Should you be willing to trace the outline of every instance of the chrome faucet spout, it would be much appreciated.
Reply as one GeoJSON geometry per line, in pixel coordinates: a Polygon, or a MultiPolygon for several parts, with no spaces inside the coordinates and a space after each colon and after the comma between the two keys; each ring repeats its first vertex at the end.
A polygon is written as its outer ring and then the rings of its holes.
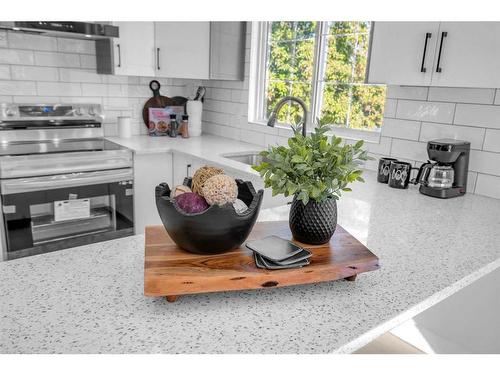
{"type": "Polygon", "coordinates": [[[286,96],[281,99],[276,105],[271,114],[268,121],[267,125],[274,128],[278,113],[285,103],[292,101],[298,103],[302,107],[303,111],[303,115],[301,127],[302,127],[302,133],[305,138],[307,132],[308,112],[307,107],[305,103],[302,99],[296,97],[290,96],[286,96]]]}

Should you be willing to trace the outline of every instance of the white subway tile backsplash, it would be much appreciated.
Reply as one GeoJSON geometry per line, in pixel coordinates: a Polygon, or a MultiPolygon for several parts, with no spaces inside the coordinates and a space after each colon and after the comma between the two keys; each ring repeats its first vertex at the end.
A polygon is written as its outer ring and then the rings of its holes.
{"type": "Polygon", "coordinates": [[[80,62],[79,55],[75,54],[70,54],[54,52],[47,52],[35,51],[35,61],[36,65],[41,66],[66,67],[80,67],[80,62]]]}
{"type": "Polygon", "coordinates": [[[495,95],[495,89],[471,88],[460,88],[438,87],[430,87],[428,99],[430,101],[440,101],[462,103],[493,104],[495,95]]]}
{"type": "Polygon", "coordinates": [[[467,184],[466,189],[468,193],[473,193],[475,189],[478,173],[469,171],[468,173],[467,180],[467,184]]]}
{"type": "Polygon", "coordinates": [[[80,66],[85,69],[96,69],[96,57],[93,55],[85,55],[81,54],[83,55],[79,55],[80,59],[80,66]]]}
{"type": "Polygon", "coordinates": [[[384,107],[384,117],[387,118],[387,117],[391,118],[395,117],[396,113],[397,104],[397,100],[395,99],[388,99],[390,98],[386,99],[384,107]]]}
{"type": "Polygon", "coordinates": [[[72,69],[66,68],[59,68],[60,76],[60,81],[65,82],[82,82],[101,83],[101,78],[102,76],[96,73],[95,70],[72,69]]]}
{"type": "Polygon", "coordinates": [[[426,149],[426,143],[419,142],[399,139],[394,138],[392,141],[391,155],[392,157],[409,159],[416,161],[426,161],[428,157],[426,149]]]}
{"type": "Polygon", "coordinates": [[[479,173],[477,177],[477,180],[475,188],[475,193],[477,194],[495,198],[500,199],[500,176],[496,176],[483,174],[479,173]]]}
{"type": "Polygon", "coordinates": [[[381,136],[379,141],[378,143],[374,142],[365,142],[364,144],[364,148],[370,152],[373,153],[380,154],[389,155],[390,153],[392,142],[392,138],[388,137],[381,136]]]}
{"type": "Polygon", "coordinates": [[[25,96],[21,95],[19,96],[15,96],[12,98],[12,102],[17,103],[30,104],[28,103],[49,104],[54,104],[59,103],[61,102],[61,98],[57,96],[42,96],[38,95],[30,96],[25,96]]]}
{"type": "Polygon", "coordinates": [[[81,83],[82,92],[82,96],[121,96],[122,92],[121,89],[121,85],[100,84],[88,83],[81,83]]]}
{"type": "Polygon", "coordinates": [[[500,89],[496,89],[496,91],[494,103],[496,105],[500,105],[500,89]]]}
{"type": "Polygon", "coordinates": [[[7,79],[7,80],[11,78],[10,71],[10,67],[7,65],[0,65],[0,79],[7,79]]]}
{"type": "Polygon", "coordinates": [[[76,53],[83,54],[95,54],[95,42],[90,40],[85,40],[62,38],[57,38],[57,45],[60,52],[76,53]]]}
{"type": "Polygon", "coordinates": [[[57,68],[49,67],[28,66],[16,65],[12,65],[11,68],[12,79],[15,80],[43,81],[57,81],[59,77],[57,68]]]}
{"type": "Polygon", "coordinates": [[[8,47],[7,34],[8,33],[4,30],[0,30],[0,48],[7,47],[8,47]]]}
{"type": "Polygon", "coordinates": [[[57,51],[57,43],[56,38],[44,36],[23,33],[8,31],[8,42],[10,48],[22,49],[52,51],[57,51]]]}
{"type": "Polygon", "coordinates": [[[414,121],[397,119],[385,118],[381,131],[381,132],[384,137],[389,137],[405,139],[412,140],[418,140],[419,136],[421,123],[418,121],[414,121]]]}
{"type": "Polygon", "coordinates": [[[487,151],[496,152],[500,153],[500,130],[488,129],[486,129],[486,132],[484,141],[483,150],[487,151]]]}
{"type": "Polygon", "coordinates": [[[387,98],[401,99],[418,100],[426,100],[428,93],[428,87],[404,86],[388,86],[386,94],[387,98]]]}
{"type": "Polygon", "coordinates": [[[403,100],[398,100],[398,104],[397,108],[396,117],[402,119],[421,121],[447,123],[452,123],[455,107],[455,103],[431,102],[403,100]]]}
{"type": "Polygon", "coordinates": [[[56,94],[62,97],[67,96],[81,96],[82,94],[81,88],[80,84],[76,83],[51,82],[37,82],[38,94],[48,96],[56,94]]]}
{"type": "Polygon", "coordinates": [[[266,134],[249,130],[244,129],[240,129],[240,136],[242,141],[258,145],[262,145],[261,146],[266,144],[266,134]]]}
{"type": "Polygon", "coordinates": [[[456,112],[454,122],[455,124],[489,128],[495,128],[500,129],[500,106],[488,105],[461,104],[457,104],[456,112]]]}
{"type": "Polygon", "coordinates": [[[5,80],[0,82],[0,95],[36,95],[36,86],[34,82],[5,80]]]}
{"type": "Polygon", "coordinates": [[[479,128],[433,123],[427,123],[423,122],[420,135],[420,141],[425,142],[436,139],[447,138],[463,140],[471,142],[471,148],[480,150],[482,147],[485,134],[485,129],[479,128]]]}
{"type": "Polygon", "coordinates": [[[33,65],[34,63],[34,58],[33,51],[24,50],[8,49],[0,48],[0,64],[12,64],[33,65]]]}
{"type": "Polygon", "coordinates": [[[484,151],[471,150],[470,157],[469,170],[474,171],[481,173],[490,174],[500,176],[500,153],[496,153],[484,151]]]}

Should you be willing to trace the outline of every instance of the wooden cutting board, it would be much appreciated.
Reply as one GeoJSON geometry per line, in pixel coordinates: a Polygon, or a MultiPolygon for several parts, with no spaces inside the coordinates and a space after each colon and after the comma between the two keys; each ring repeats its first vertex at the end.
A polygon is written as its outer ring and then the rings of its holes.
{"type": "Polygon", "coordinates": [[[164,108],[167,106],[185,106],[188,98],[178,96],[171,98],[164,96],[160,94],[160,90],[161,86],[159,82],[155,80],[153,80],[148,84],[154,95],[146,101],[143,108],[142,114],[144,123],[147,128],[149,128],[149,108],[164,108]]]}
{"type": "MultiPolygon", "coordinates": [[[[146,227],[145,252],[144,295],[149,296],[165,296],[169,302],[175,301],[179,295],[202,293],[278,287],[313,283],[343,279],[354,281],[358,274],[379,269],[379,259],[361,243],[338,224],[336,231],[329,243],[322,245],[309,245],[294,241],[299,245],[311,251],[310,265],[301,268],[280,270],[266,270],[257,268],[254,263],[252,252],[243,245],[239,248],[225,253],[213,255],[199,255],[186,252],[177,247],[167,233],[163,226],[146,227]]],[[[291,241],[292,237],[287,220],[276,222],[260,222],[256,224],[248,239],[249,240],[262,238],[273,234],[291,241]]]]}

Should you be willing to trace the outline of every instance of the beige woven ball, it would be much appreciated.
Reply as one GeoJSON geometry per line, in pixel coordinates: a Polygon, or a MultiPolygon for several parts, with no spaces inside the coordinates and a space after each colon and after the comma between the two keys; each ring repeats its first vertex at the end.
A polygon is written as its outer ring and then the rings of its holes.
{"type": "Polygon", "coordinates": [[[212,177],[205,181],[202,190],[202,196],[204,197],[208,204],[212,205],[216,204],[219,205],[223,205],[227,203],[232,203],[236,201],[238,193],[238,189],[235,181],[231,176],[219,174],[212,177]]]}
{"type": "Polygon", "coordinates": [[[182,194],[189,192],[191,192],[191,189],[187,186],[182,185],[178,185],[172,189],[170,197],[173,198],[174,198],[182,194]]]}
{"type": "Polygon", "coordinates": [[[220,168],[208,166],[203,166],[197,170],[193,176],[191,184],[191,188],[193,192],[202,195],[202,189],[205,182],[210,178],[216,175],[224,174],[224,170],[220,168]]]}

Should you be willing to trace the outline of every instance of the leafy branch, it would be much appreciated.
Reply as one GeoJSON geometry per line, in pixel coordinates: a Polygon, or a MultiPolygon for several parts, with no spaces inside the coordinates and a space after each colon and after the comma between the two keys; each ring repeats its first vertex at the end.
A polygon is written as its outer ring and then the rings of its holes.
{"type": "Polygon", "coordinates": [[[272,187],[273,196],[280,194],[287,196],[295,195],[306,205],[311,199],[317,202],[322,202],[329,198],[339,199],[343,192],[351,191],[348,185],[355,181],[363,181],[361,167],[364,161],[371,159],[362,148],[363,144],[362,139],[353,145],[343,143],[342,138],[333,136],[329,141],[327,134],[329,125],[319,123],[312,134],[305,137],[300,133],[300,128],[294,128],[294,136],[288,139],[288,147],[282,146],[272,146],[266,151],[260,152],[264,160],[258,165],[251,166],[254,170],[258,171],[263,179],[266,187],[272,187]]]}

